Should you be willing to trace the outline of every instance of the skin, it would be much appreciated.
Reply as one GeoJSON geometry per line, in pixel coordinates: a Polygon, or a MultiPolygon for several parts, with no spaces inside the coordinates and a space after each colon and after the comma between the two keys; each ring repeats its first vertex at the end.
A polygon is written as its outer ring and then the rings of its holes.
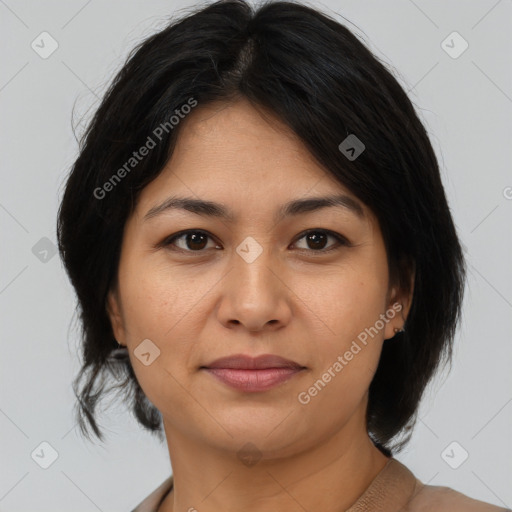
{"type": "Polygon", "coordinates": [[[387,257],[379,225],[371,211],[321,167],[292,132],[270,113],[257,110],[242,98],[234,102],[200,105],[184,119],[175,151],[162,173],[142,191],[136,209],[125,226],[116,288],[108,296],[108,310],[117,341],[128,348],[135,374],[144,392],[162,414],[175,485],[160,507],[159,512],[212,511],[283,512],[311,510],[341,511],[351,507],[389,460],[369,440],[365,420],[369,388],[385,340],[394,337],[393,329],[402,327],[409,309],[412,290],[407,296],[389,282],[387,257]],[[268,391],[248,394],[231,388],[199,368],[221,357],[240,353],[252,355],[276,354],[299,363],[307,369],[268,391]],[[299,402],[297,396],[310,388],[365,329],[370,327],[397,302],[403,307],[307,405],[299,402]],[[347,194],[363,206],[363,219],[345,208],[329,207],[274,222],[273,215],[282,204],[293,199],[326,195],[334,192],[347,194]],[[169,210],[144,222],[144,214],[173,194],[222,203],[233,211],[234,221],[205,216],[183,210],[169,210]],[[336,239],[329,235],[319,247],[309,242],[303,231],[325,229],[344,236],[350,243],[327,253],[325,249],[338,246],[336,239]],[[250,264],[236,252],[236,248],[250,235],[264,251],[250,264]],[[159,348],[161,354],[146,367],[133,352],[147,338],[159,348]],[[184,229],[205,231],[210,237],[193,244],[184,237],[165,247],[161,242],[184,229]],[[244,464],[236,455],[249,441],[260,459],[253,465],[244,464]]]}

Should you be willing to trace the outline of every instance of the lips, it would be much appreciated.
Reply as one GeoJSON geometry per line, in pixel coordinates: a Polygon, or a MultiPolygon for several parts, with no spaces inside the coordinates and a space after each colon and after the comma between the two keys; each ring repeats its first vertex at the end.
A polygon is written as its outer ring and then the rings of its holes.
{"type": "Polygon", "coordinates": [[[266,354],[255,358],[241,354],[218,359],[206,366],[201,367],[201,369],[212,375],[219,381],[233,389],[240,391],[253,393],[267,391],[285,382],[306,368],[293,361],[274,355],[266,354]]]}
{"type": "Polygon", "coordinates": [[[227,369],[250,370],[259,370],[275,368],[302,369],[303,367],[299,364],[295,362],[276,355],[267,354],[256,357],[253,357],[241,354],[234,355],[218,359],[211,363],[205,366],[205,368],[214,369],[227,369]]]}

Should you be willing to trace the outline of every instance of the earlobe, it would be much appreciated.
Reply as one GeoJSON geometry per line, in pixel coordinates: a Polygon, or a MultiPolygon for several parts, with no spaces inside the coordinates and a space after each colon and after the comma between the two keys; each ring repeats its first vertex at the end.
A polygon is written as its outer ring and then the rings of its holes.
{"type": "Polygon", "coordinates": [[[400,333],[405,331],[405,323],[408,317],[412,302],[414,290],[415,278],[415,265],[409,265],[409,285],[406,289],[397,285],[392,288],[391,296],[386,314],[390,319],[385,328],[385,339],[391,339],[400,333]]]}
{"type": "Polygon", "coordinates": [[[385,313],[386,319],[386,324],[384,332],[384,339],[387,340],[392,338],[400,332],[403,332],[404,328],[405,321],[404,310],[404,306],[399,299],[390,303],[387,308],[385,313]]]}
{"type": "Polygon", "coordinates": [[[126,346],[125,339],[125,335],[122,317],[119,303],[117,295],[114,290],[110,290],[107,297],[106,310],[109,317],[114,335],[115,338],[120,345],[126,346]]]}
{"type": "Polygon", "coordinates": [[[405,293],[399,290],[395,286],[392,290],[391,297],[386,312],[386,316],[388,319],[385,329],[384,338],[385,340],[393,338],[398,334],[405,331],[405,327],[404,326],[409,312],[412,299],[413,289],[411,285],[409,292],[405,293]]]}

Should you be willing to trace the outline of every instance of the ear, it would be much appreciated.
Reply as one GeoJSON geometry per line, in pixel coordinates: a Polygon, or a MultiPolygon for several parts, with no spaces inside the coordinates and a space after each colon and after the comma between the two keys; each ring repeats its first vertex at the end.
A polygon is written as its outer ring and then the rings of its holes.
{"type": "Polygon", "coordinates": [[[395,330],[399,330],[403,329],[411,307],[414,288],[414,272],[410,272],[410,278],[409,285],[406,290],[405,287],[400,287],[399,285],[393,286],[390,293],[385,315],[390,320],[386,323],[384,339],[388,339],[393,338],[396,334],[395,330]]]}
{"type": "Polygon", "coordinates": [[[110,290],[107,297],[107,302],[106,307],[107,313],[110,319],[111,324],[114,335],[115,338],[120,345],[126,346],[124,324],[121,312],[121,307],[119,299],[116,290],[110,290]]]}

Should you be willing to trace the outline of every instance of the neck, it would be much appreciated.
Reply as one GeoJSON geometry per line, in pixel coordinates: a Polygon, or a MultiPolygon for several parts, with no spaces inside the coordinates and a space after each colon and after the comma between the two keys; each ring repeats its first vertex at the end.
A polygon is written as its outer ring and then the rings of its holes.
{"type": "Polygon", "coordinates": [[[289,448],[290,454],[286,456],[276,456],[276,451],[258,451],[259,460],[253,464],[241,462],[236,450],[232,451],[206,445],[164,422],[174,478],[173,488],[163,501],[157,512],[186,512],[190,511],[211,512],[222,510],[243,510],[247,512],[303,512],[307,510],[320,510],[345,511],[353,505],[387,463],[389,459],[374,446],[363,425],[364,415],[360,414],[348,422],[344,428],[313,446],[289,448]]]}

